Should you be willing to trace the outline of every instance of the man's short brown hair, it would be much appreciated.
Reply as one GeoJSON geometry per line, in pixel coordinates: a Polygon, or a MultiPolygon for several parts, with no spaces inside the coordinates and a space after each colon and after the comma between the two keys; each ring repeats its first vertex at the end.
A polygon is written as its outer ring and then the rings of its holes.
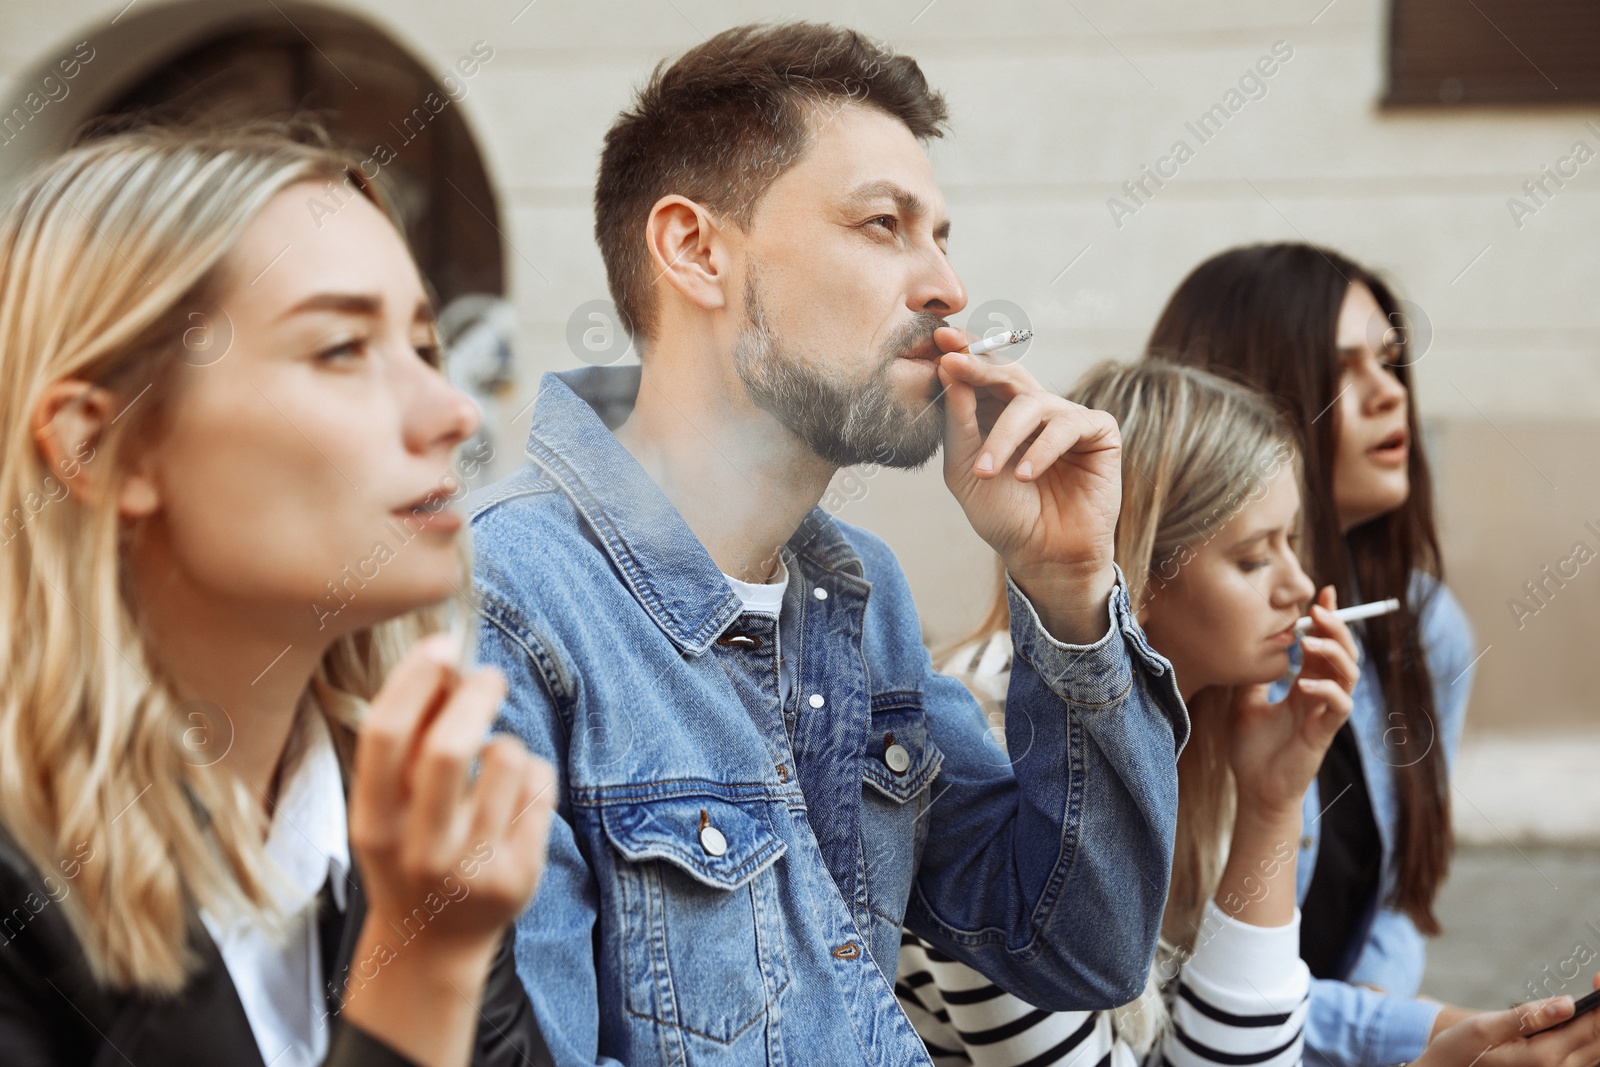
{"type": "Polygon", "coordinates": [[[763,194],[777,178],[800,159],[810,143],[811,119],[818,105],[854,103],[879,110],[903,122],[919,140],[941,136],[949,114],[942,96],[931,89],[915,61],[848,29],[817,23],[793,22],[773,26],[749,25],[728,29],[683,54],[669,68],[664,60],[606,135],[595,192],[596,235],[622,326],[637,338],[649,337],[655,324],[653,273],[643,233],[651,207],[664,195],[680,194],[745,228],[763,194]]]}

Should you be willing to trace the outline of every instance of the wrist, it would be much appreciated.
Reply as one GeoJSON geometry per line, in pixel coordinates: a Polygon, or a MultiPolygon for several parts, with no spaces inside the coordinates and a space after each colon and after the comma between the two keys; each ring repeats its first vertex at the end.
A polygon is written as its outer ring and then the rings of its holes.
{"type": "Polygon", "coordinates": [[[431,1067],[464,1064],[470,1059],[483,993],[498,941],[478,944],[476,940],[453,939],[429,928],[407,940],[403,928],[369,912],[358,939],[339,1010],[344,1020],[413,1062],[431,1067]]]}
{"type": "Polygon", "coordinates": [[[499,946],[500,936],[467,938],[453,937],[441,930],[426,928],[414,933],[406,921],[412,918],[409,914],[392,920],[377,912],[369,912],[362,926],[352,958],[352,974],[360,974],[367,979],[362,985],[383,984],[385,977],[410,989],[432,988],[446,991],[453,988],[470,995],[482,985],[499,946]]]}
{"type": "Polygon", "coordinates": [[[1064,644],[1092,644],[1104,636],[1108,628],[1107,603],[1116,583],[1116,572],[1110,560],[1085,564],[1042,564],[1015,566],[1007,561],[1007,571],[1012,581],[1033,607],[1049,636],[1064,644]]]}
{"type": "Polygon", "coordinates": [[[1301,806],[1270,802],[1262,802],[1243,794],[1239,794],[1233,836],[1236,840],[1243,837],[1259,840],[1270,838],[1280,838],[1293,841],[1299,837],[1303,822],[1301,806]]]}

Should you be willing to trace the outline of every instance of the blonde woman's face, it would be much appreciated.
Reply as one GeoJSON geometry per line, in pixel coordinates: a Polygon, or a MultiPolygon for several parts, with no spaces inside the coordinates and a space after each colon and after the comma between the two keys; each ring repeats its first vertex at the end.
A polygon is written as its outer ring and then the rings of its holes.
{"type": "Polygon", "coordinates": [[[187,594],[246,606],[259,613],[263,625],[335,636],[447,597],[460,576],[454,542],[463,524],[458,512],[432,509],[461,494],[451,469],[452,450],[475,431],[479,418],[474,404],[449,386],[438,370],[434,326],[420,278],[402,239],[382,213],[361,196],[350,196],[332,215],[312,205],[332,203],[325,188],[305,182],[282,191],[256,217],[225,264],[223,293],[215,306],[197,310],[169,423],[150,461],[158,505],[144,523],[160,545],[149,554],[187,594]]]}
{"type": "Polygon", "coordinates": [[[1246,502],[1209,540],[1188,545],[1176,574],[1165,580],[1153,579],[1143,621],[1150,644],[1172,662],[1185,700],[1207,686],[1258,684],[1273,681],[1286,672],[1295,619],[1304,614],[1315,591],[1295,554],[1295,531],[1300,499],[1293,472],[1284,468],[1274,474],[1256,500],[1246,502]]]}

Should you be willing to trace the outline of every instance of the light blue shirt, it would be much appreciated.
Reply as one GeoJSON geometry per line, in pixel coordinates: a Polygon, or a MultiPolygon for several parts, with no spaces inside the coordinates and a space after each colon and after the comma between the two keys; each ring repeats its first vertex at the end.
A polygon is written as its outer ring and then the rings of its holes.
{"type": "MultiPolygon", "coordinates": [[[[1382,903],[1390,899],[1398,874],[1397,845],[1399,804],[1393,767],[1398,761],[1416,759],[1429,743],[1442,746],[1448,769],[1454,768],[1477,651],[1471,627],[1458,602],[1446,587],[1420,573],[1413,577],[1412,601],[1424,603],[1421,614],[1422,645],[1434,688],[1439,737],[1432,739],[1406,739],[1401,734],[1401,720],[1387,712],[1378,678],[1364,669],[1354,692],[1350,722],[1357,740],[1364,776],[1382,847],[1377,909],[1369,918],[1360,953],[1347,981],[1315,980],[1305,1032],[1307,1064],[1337,1067],[1383,1067],[1415,1059],[1425,1047],[1440,1006],[1415,999],[1425,966],[1425,941],[1407,916],[1382,903]],[[1387,996],[1363,987],[1369,985],[1386,991],[1387,996]]],[[[1303,904],[1315,866],[1324,801],[1314,779],[1303,803],[1304,827],[1297,869],[1298,897],[1303,904]]]]}

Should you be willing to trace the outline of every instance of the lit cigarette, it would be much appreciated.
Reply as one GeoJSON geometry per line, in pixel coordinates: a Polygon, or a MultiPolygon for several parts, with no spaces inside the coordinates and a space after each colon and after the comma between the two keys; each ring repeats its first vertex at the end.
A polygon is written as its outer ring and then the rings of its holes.
{"type": "Polygon", "coordinates": [[[983,356],[1003,348],[1029,341],[1033,335],[1033,330],[1024,328],[1013,331],[1007,331],[988,338],[973,342],[963,351],[974,356],[983,356]]]}
{"type": "MultiPolygon", "coordinates": [[[[1353,606],[1336,610],[1333,614],[1340,620],[1347,623],[1391,613],[1400,609],[1402,603],[1396,598],[1391,598],[1386,600],[1353,606]]],[[[1295,630],[1299,633],[1304,633],[1310,630],[1313,624],[1312,617],[1306,616],[1298,619],[1295,624],[1295,630]]]]}

